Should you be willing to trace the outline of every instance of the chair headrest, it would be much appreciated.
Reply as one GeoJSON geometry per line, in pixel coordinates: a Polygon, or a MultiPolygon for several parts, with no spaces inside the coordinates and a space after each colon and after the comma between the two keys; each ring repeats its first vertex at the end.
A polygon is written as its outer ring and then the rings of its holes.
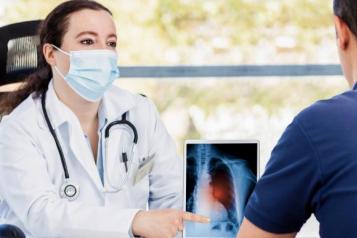
{"type": "Polygon", "coordinates": [[[21,81],[28,75],[35,71],[39,64],[38,48],[39,44],[38,28],[42,20],[35,20],[8,25],[0,28],[0,86],[21,81]]]}

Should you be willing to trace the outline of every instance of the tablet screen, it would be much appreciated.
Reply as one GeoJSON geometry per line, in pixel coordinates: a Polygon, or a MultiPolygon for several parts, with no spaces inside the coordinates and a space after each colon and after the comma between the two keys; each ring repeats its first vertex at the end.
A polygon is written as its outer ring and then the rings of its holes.
{"type": "Polygon", "coordinates": [[[211,221],[209,224],[203,224],[186,222],[184,233],[185,237],[230,237],[235,238],[244,216],[244,210],[249,197],[255,186],[257,179],[258,169],[259,145],[257,141],[187,141],[185,145],[185,206],[186,211],[208,216],[211,221]]]}

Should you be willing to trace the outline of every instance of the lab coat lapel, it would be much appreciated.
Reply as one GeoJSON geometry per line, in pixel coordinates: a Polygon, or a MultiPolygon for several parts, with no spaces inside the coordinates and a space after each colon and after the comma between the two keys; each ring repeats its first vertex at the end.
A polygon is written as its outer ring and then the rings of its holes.
{"type": "Polygon", "coordinates": [[[96,165],[95,164],[93,155],[89,147],[86,143],[83,132],[79,124],[78,120],[73,120],[69,127],[70,131],[69,136],[70,145],[70,149],[74,156],[79,162],[88,174],[98,189],[100,192],[103,188],[96,165]]]}
{"type": "Polygon", "coordinates": [[[105,94],[103,98],[102,104],[103,108],[103,112],[108,120],[109,123],[116,120],[120,120],[122,115],[126,112],[133,108],[135,105],[135,99],[133,95],[127,91],[121,89],[115,86],[112,86],[105,94]]]}
{"type": "Polygon", "coordinates": [[[110,135],[106,142],[108,143],[106,160],[105,162],[107,166],[106,167],[105,179],[108,181],[108,177],[110,177],[110,182],[116,185],[121,182],[122,175],[125,175],[125,171],[120,167],[121,164],[119,152],[120,150],[120,146],[118,146],[120,142],[118,137],[116,133],[115,134],[113,129],[110,135]]]}

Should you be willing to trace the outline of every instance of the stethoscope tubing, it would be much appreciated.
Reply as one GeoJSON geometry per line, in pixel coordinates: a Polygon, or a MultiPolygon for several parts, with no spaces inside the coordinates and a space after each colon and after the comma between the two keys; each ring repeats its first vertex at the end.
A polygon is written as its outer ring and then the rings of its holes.
{"type": "Polygon", "coordinates": [[[138,135],[137,131],[135,127],[131,122],[126,119],[126,113],[125,113],[122,118],[122,120],[118,121],[114,121],[109,124],[106,128],[105,131],[105,139],[107,139],[108,138],[110,134],[110,130],[113,126],[117,125],[121,125],[123,124],[129,126],[132,130],[134,134],[134,144],[137,144],[138,140],[138,135]]]}
{"type": "Polygon", "coordinates": [[[61,162],[63,168],[65,179],[68,180],[69,178],[69,174],[67,166],[63,152],[57,136],[53,128],[49,118],[47,112],[45,104],[46,100],[46,91],[44,91],[42,95],[41,101],[42,105],[42,109],[44,116],[45,119],[50,132],[54,140],[58,151],[60,156],[61,162]]]}
{"type": "MultiPolygon", "coordinates": [[[[72,185],[69,181],[70,181],[70,177],[67,166],[64,154],[56,133],[53,128],[48,115],[46,108],[46,91],[44,91],[42,95],[41,100],[42,109],[46,123],[53,138],[55,142],[58,152],[60,156],[62,166],[64,171],[65,181],[64,185],[68,184],[67,183],[72,185]]],[[[121,120],[113,121],[106,127],[105,132],[105,161],[107,157],[107,140],[109,137],[111,128],[116,125],[125,125],[129,126],[132,130],[134,135],[133,146],[138,143],[138,133],[136,128],[131,122],[126,119],[127,112],[123,114],[123,115],[121,120]]],[[[74,200],[78,196],[79,187],[73,184],[78,191],[76,191],[77,196],[71,196],[67,195],[65,191],[64,192],[65,196],[70,200],[74,200]]],[[[125,179],[118,189],[115,189],[114,192],[120,191],[120,189],[127,180],[128,174],[128,169],[126,169],[127,174],[125,179]]],[[[131,164],[132,157],[128,162],[131,164]]],[[[115,188],[112,184],[109,185],[115,188]]],[[[132,154],[134,152],[132,147],[132,154]]],[[[127,166],[126,162],[124,166],[127,166]]]]}

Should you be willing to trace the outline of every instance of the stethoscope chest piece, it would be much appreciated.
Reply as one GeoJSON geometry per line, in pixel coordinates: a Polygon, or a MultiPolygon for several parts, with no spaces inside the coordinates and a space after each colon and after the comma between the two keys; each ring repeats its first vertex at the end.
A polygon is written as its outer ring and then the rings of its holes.
{"type": "Polygon", "coordinates": [[[62,198],[66,198],[67,200],[72,201],[77,199],[79,195],[79,186],[73,183],[68,180],[66,180],[62,185],[60,189],[60,195],[62,198]]]}

